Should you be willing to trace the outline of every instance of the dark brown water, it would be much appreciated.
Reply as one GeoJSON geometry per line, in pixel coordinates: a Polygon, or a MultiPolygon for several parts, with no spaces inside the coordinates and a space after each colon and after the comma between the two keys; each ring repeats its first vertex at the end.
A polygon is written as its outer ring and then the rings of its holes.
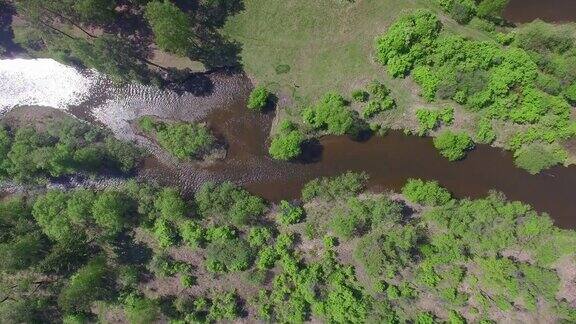
{"type": "Polygon", "coordinates": [[[510,0],[509,4],[504,13],[504,16],[507,20],[518,23],[524,23],[539,19],[550,22],[563,22],[576,21],[576,0],[510,0]]]}
{"type": "MultiPolygon", "coordinates": [[[[370,189],[375,190],[399,190],[409,178],[437,180],[459,198],[468,197],[476,198],[485,196],[492,189],[504,192],[509,199],[527,202],[540,212],[549,212],[559,226],[570,228],[576,227],[576,202],[573,189],[576,185],[576,167],[556,167],[534,176],[514,166],[511,154],[503,150],[481,145],[471,152],[465,160],[458,162],[451,162],[440,156],[433,146],[431,139],[404,135],[399,132],[390,132],[386,137],[373,137],[364,142],[355,141],[345,136],[330,136],[322,138],[319,143],[307,147],[309,160],[296,162],[279,162],[267,157],[267,140],[272,113],[265,115],[252,113],[244,107],[244,92],[240,91],[235,102],[230,105],[213,110],[203,118],[218,133],[227,138],[229,146],[228,158],[207,167],[200,167],[194,164],[170,162],[163,158],[150,160],[140,176],[154,179],[166,184],[177,184],[191,191],[206,180],[222,181],[229,180],[240,183],[252,192],[274,201],[299,197],[303,185],[312,179],[323,176],[334,176],[350,170],[367,172],[370,176],[370,189]]],[[[178,113],[181,117],[188,115],[185,110],[178,113]]]]}
{"type": "MultiPolygon", "coordinates": [[[[72,107],[69,111],[80,118],[106,125],[119,137],[136,141],[139,145],[149,148],[153,155],[139,172],[139,177],[149,180],[155,180],[162,184],[178,186],[190,193],[206,181],[232,181],[243,185],[253,192],[273,201],[299,197],[302,186],[316,177],[337,175],[347,171],[365,171],[371,176],[370,187],[374,190],[399,190],[408,178],[436,179],[458,197],[483,197],[492,189],[504,192],[509,199],[525,201],[540,211],[550,213],[559,226],[576,228],[576,202],[573,188],[576,187],[576,167],[557,167],[534,176],[514,166],[511,154],[499,149],[480,145],[463,161],[452,163],[441,157],[433,147],[431,139],[404,135],[399,132],[392,132],[384,137],[373,137],[361,143],[344,136],[330,136],[322,138],[319,142],[306,145],[305,160],[291,163],[272,160],[267,154],[268,136],[275,112],[262,114],[249,111],[246,107],[246,99],[252,84],[244,74],[227,71],[208,74],[210,89],[204,97],[185,93],[181,95],[151,87],[134,85],[118,88],[97,79],[91,98],[78,107],[72,107]],[[226,139],[228,151],[226,159],[207,164],[176,161],[148,139],[137,134],[132,121],[143,115],[152,115],[167,119],[206,122],[214,132],[226,139]]],[[[36,91],[31,89],[30,97],[37,97],[36,91]]]]}

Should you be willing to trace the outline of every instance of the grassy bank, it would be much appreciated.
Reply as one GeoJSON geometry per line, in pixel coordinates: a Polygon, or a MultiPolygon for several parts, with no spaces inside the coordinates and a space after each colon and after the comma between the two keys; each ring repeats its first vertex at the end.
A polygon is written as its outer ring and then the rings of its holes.
{"type": "MultiPolygon", "coordinates": [[[[310,2],[298,0],[279,1],[247,0],[245,4],[245,10],[229,19],[223,33],[242,44],[241,62],[248,74],[254,78],[258,84],[262,82],[291,100],[282,102],[286,106],[296,106],[309,104],[328,91],[338,91],[344,94],[349,94],[374,79],[382,80],[391,90],[398,103],[399,109],[386,119],[391,125],[401,129],[404,123],[415,123],[407,116],[406,111],[424,104],[411,80],[392,79],[381,66],[374,62],[373,58],[375,38],[385,32],[387,28],[401,12],[424,7],[430,8],[430,1],[404,1],[400,0],[347,2],[343,1],[310,2]]],[[[460,26],[450,19],[445,18],[447,26],[461,33],[478,38],[487,38],[484,34],[466,26],[460,26]]]]}

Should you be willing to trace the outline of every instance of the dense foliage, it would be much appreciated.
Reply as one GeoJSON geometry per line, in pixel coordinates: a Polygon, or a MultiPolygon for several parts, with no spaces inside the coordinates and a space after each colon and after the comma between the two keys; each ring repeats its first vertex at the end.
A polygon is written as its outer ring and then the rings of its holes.
{"type": "MultiPolygon", "coordinates": [[[[377,56],[381,63],[387,66],[389,73],[396,77],[403,77],[411,73],[413,78],[422,87],[422,94],[427,100],[450,99],[465,107],[469,112],[478,116],[476,138],[483,143],[492,143],[497,137],[521,159],[519,166],[529,166],[531,172],[536,172],[557,162],[565,162],[567,155],[562,145],[563,141],[575,135],[576,124],[571,116],[570,100],[571,96],[570,87],[576,79],[572,66],[576,55],[576,37],[563,26],[554,26],[539,22],[525,25],[518,30],[510,46],[504,47],[495,41],[480,41],[451,34],[443,29],[442,24],[435,14],[426,10],[417,10],[398,19],[377,42],[377,56]],[[535,154],[534,146],[548,152],[554,152],[555,158],[545,158],[546,162],[527,163],[526,160],[538,159],[535,154]],[[492,121],[498,121],[504,127],[499,131],[494,129],[492,121]]],[[[489,16],[498,12],[504,2],[492,1],[483,1],[476,7],[475,1],[441,1],[441,5],[447,8],[456,8],[469,3],[482,15],[489,16]]],[[[469,146],[463,135],[457,136],[445,134],[441,141],[444,148],[459,146],[454,152],[445,152],[452,160],[462,157],[457,152],[469,146]]],[[[424,133],[437,125],[438,118],[429,112],[419,111],[418,116],[421,124],[420,133],[424,133]]]]}
{"type": "Polygon", "coordinates": [[[161,78],[168,79],[165,74],[169,69],[158,64],[161,60],[155,60],[157,54],[156,49],[201,62],[208,68],[219,66],[236,64],[236,45],[224,39],[217,31],[227,16],[236,12],[240,9],[238,1],[202,1],[194,6],[193,10],[182,3],[170,0],[136,1],[102,0],[15,0],[14,5],[16,12],[23,23],[14,25],[14,41],[31,54],[45,56],[70,63],[79,63],[87,67],[99,70],[118,82],[126,82],[134,80],[144,82],[155,82],[161,78]]]}
{"type": "Polygon", "coordinates": [[[301,155],[302,151],[302,145],[304,141],[304,137],[300,130],[298,130],[294,124],[288,121],[284,121],[280,126],[279,132],[272,139],[269,150],[270,155],[275,159],[282,160],[289,160],[294,159],[301,155]]]}
{"type": "Polygon", "coordinates": [[[324,130],[329,134],[342,135],[351,131],[354,125],[355,118],[351,111],[347,106],[348,104],[342,96],[336,93],[327,93],[321,98],[319,103],[303,110],[302,115],[304,121],[315,129],[324,130]]]}
{"type": "Polygon", "coordinates": [[[156,121],[151,117],[145,116],[138,119],[138,125],[143,131],[157,140],[159,145],[178,159],[196,159],[200,158],[214,147],[216,139],[207,128],[207,127],[201,124],[182,122],[166,122],[156,121]]]}
{"type": "Polygon", "coordinates": [[[261,111],[266,107],[269,102],[270,94],[267,89],[263,86],[258,86],[252,90],[248,99],[247,105],[248,109],[261,111]]]}
{"type": "Polygon", "coordinates": [[[48,178],[55,178],[82,173],[89,174],[96,174],[108,171],[130,172],[135,168],[140,158],[140,153],[130,144],[117,140],[107,132],[72,119],[64,119],[60,121],[51,121],[42,129],[26,126],[14,128],[0,127],[0,176],[25,183],[36,182],[41,182],[48,178]]]}
{"type": "Polygon", "coordinates": [[[205,184],[189,202],[177,190],[128,181],[121,190],[92,190],[50,191],[25,197],[15,196],[0,203],[0,298],[0,321],[5,322],[60,322],[71,323],[113,316],[133,322],[151,322],[164,318],[178,323],[230,321],[243,317],[248,321],[299,322],[316,318],[328,322],[364,323],[449,321],[454,323],[527,318],[537,322],[540,318],[573,321],[576,314],[561,283],[568,280],[566,269],[574,266],[576,236],[574,232],[555,228],[547,215],[539,215],[528,206],[518,202],[508,202],[496,192],[483,199],[453,199],[447,191],[434,182],[410,180],[402,191],[410,206],[396,195],[364,193],[367,177],[362,174],[348,173],[338,177],[316,180],[305,186],[303,193],[306,203],[302,206],[283,200],[270,214],[278,223],[269,221],[263,200],[230,183],[205,184]]]}

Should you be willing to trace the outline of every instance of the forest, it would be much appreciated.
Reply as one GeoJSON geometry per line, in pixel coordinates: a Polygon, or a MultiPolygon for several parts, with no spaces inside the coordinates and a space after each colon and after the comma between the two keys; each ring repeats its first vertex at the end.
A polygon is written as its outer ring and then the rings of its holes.
{"type": "MultiPolygon", "coordinates": [[[[31,186],[32,190],[12,194],[0,200],[0,322],[5,323],[70,323],[107,322],[151,323],[161,321],[184,323],[233,321],[300,322],[315,320],[333,323],[449,323],[517,321],[575,322],[572,289],[576,232],[556,227],[549,216],[495,191],[480,199],[458,199],[436,182],[410,178],[399,192],[374,193],[367,190],[368,174],[348,172],[336,177],[316,179],[306,184],[296,200],[267,201],[230,182],[207,182],[191,194],[183,194],[178,188],[161,186],[129,177],[144,155],[127,143],[115,140],[105,131],[70,118],[43,123],[41,127],[5,125],[2,132],[5,154],[2,177],[31,186]],[[95,176],[112,171],[127,176],[119,186],[37,190],[34,185],[66,176],[89,173],[95,176]]],[[[139,120],[141,128],[159,132],[172,127],[150,118],[139,120]]]]}

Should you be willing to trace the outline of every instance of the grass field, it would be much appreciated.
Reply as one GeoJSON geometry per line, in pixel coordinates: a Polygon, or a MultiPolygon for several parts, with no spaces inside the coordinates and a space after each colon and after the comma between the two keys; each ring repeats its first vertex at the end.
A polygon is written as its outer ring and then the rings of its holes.
{"type": "MultiPolygon", "coordinates": [[[[255,84],[264,84],[281,95],[281,108],[298,107],[309,104],[328,91],[338,91],[347,96],[354,90],[377,78],[382,81],[391,89],[399,108],[380,117],[378,121],[389,127],[402,128],[413,126],[415,121],[413,110],[421,106],[431,106],[422,101],[415,86],[409,79],[391,79],[382,66],[374,62],[373,56],[375,39],[404,11],[417,8],[432,7],[429,0],[359,0],[355,2],[332,0],[313,1],[299,0],[245,0],[245,10],[229,19],[223,31],[226,35],[242,44],[241,60],[245,70],[254,80],[255,84]]],[[[449,19],[442,18],[448,29],[458,29],[459,33],[477,38],[486,37],[477,31],[457,24],[449,19]]],[[[279,109],[280,118],[294,109],[279,109]]]]}

